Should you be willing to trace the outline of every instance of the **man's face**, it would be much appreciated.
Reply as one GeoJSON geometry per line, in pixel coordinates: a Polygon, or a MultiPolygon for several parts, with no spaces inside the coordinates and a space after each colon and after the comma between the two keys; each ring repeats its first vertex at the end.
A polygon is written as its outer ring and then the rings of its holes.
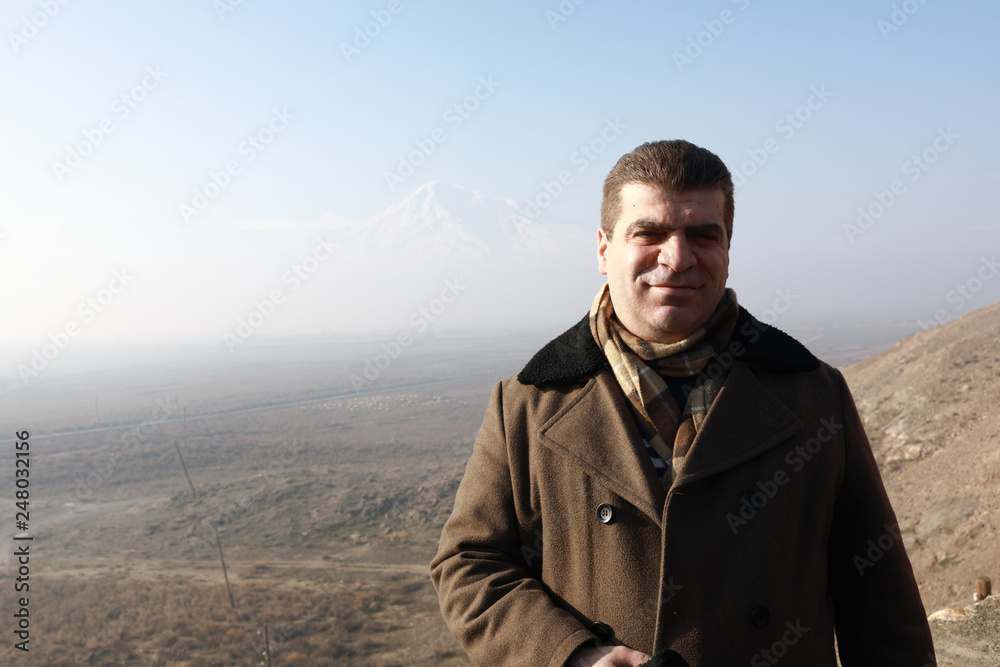
{"type": "Polygon", "coordinates": [[[608,276],[611,299],[618,318],[629,331],[646,340],[664,343],[679,341],[697,330],[712,314],[723,294],[728,276],[728,240],[723,221],[724,194],[717,188],[673,194],[660,187],[639,183],[626,183],[621,190],[622,213],[614,228],[611,241],[600,229],[598,251],[599,271],[608,276]]]}

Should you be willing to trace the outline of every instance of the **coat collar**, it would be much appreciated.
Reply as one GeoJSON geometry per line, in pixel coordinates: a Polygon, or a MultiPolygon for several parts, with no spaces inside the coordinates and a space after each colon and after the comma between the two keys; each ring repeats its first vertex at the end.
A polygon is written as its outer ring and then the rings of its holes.
{"type": "MultiPolygon", "coordinates": [[[[594,478],[648,515],[656,524],[662,526],[666,492],[654,472],[641,437],[607,360],[590,333],[589,315],[541,349],[517,376],[520,383],[540,387],[586,383],[581,391],[539,428],[542,443],[572,460],[594,478]],[[623,447],[601,446],[609,442],[629,443],[623,447]]],[[[677,489],[742,463],[781,442],[801,428],[801,419],[763,386],[753,370],[758,369],[780,372],[809,371],[819,368],[821,362],[792,337],[757,320],[741,307],[734,333],[727,350],[736,351],[728,377],[708,417],[685,456],[673,459],[677,476],[671,489],[677,489]]]]}
{"type": "MultiPolygon", "coordinates": [[[[567,457],[606,487],[629,502],[662,528],[666,492],[656,476],[640,435],[612,372],[602,371],[593,376],[581,390],[573,393],[571,400],[539,427],[538,433],[542,444],[567,457]],[[607,446],[607,443],[623,443],[623,446],[607,446]]],[[[765,389],[747,364],[736,361],[703,426],[684,457],[673,461],[677,475],[671,488],[677,489],[743,463],[783,441],[802,427],[802,421],[787,406],[765,389]]]]}
{"type": "MultiPolygon", "coordinates": [[[[610,365],[591,334],[588,312],[579,322],[539,350],[517,376],[520,383],[538,386],[572,384],[584,381],[592,374],[602,369],[610,369],[610,365]]],[[[731,342],[739,342],[744,351],[738,358],[752,367],[781,372],[810,371],[819,367],[820,361],[795,339],[776,328],[761,322],[741,306],[731,342]]]]}

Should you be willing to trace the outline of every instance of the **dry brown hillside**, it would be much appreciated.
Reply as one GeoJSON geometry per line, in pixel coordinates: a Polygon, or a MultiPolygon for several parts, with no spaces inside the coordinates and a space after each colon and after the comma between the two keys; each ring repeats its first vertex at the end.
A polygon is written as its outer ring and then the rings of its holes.
{"type": "Polygon", "coordinates": [[[976,576],[987,575],[1000,585],[1000,354],[1000,304],[995,304],[933,329],[902,338],[895,347],[843,370],[856,400],[902,530],[904,539],[928,612],[959,602],[971,602],[976,576]]]}

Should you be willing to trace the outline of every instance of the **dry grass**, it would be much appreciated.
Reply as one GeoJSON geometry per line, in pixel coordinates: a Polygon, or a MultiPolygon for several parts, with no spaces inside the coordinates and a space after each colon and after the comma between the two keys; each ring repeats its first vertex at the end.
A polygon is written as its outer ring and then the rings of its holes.
{"type": "MultiPolygon", "coordinates": [[[[264,624],[268,624],[273,665],[302,665],[387,664],[373,657],[384,649],[398,649],[398,641],[408,628],[414,606],[419,607],[431,585],[420,577],[395,575],[396,581],[345,584],[316,582],[291,586],[272,581],[247,583],[237,587],[236,609],[232,609],[224,586],[177,577],[157,580],[96,576],[49,579],[34,584],[31,600],[32,635],[30,657],[7,646],[0,649],[0,662],[7,664],[66,665],[172,665],[198,667],[264,664],[264,624]]],[[[0,606],[7,610],[14,604],[8,586],[1,588],[0,606]]],[[[427,646],[426,653],[443,650],[427,646]]]]}

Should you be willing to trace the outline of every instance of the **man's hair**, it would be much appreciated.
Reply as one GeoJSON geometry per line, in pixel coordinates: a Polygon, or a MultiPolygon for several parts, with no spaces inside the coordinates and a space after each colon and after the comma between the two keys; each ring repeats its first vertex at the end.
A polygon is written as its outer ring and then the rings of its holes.
{"type": "Polygon", "coordinates": [[[663,140],[643,144],[621,157],[605,179],[601,212],[601,226],[610,241],[616,223],[621,216],[621,190],[626,183],[641,183],[664,188],[668,193],[681,194],[703,189],[719,188],[724,196],[723,221],[729,242],[731,242],[734,213],[733,184],[729,170],[716,154],[684,140],[663,140]]]}

